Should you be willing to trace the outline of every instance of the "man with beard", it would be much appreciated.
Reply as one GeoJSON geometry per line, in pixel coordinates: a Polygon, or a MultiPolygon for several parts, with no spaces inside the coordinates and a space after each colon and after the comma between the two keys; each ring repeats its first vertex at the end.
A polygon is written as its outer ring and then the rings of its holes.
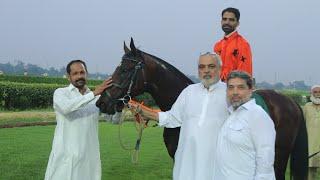
{"type": "Polygon", "coordinates": [[[194,84],[190,85],[183,90],[169,111],[157,113],[131,103],[131,107],[140,109],[142,116],[159,121],[159,126],[170,128],[181,127],[178,146],[176,151],[173,172],[173,180],[207,180],[212,179],[213,160],[216,154],[216,141],[219,130],[228,115],[226,99],[226,88],[225,83],[221,82],[219,77],[221,66],[221,62],[220,58],[217,54],[207,53],[199,56],[198,69],[199,79],[201,79],[201,83],[194,84]]]}
{"type": "Polygon", "coordinates": [[[254,99],[251,99],[253,82],[249,74],[241,71],[232,71],[227,78],[227,98],[229,105],[229,109],[230,115],[221,128],[217,142],[217,149],[214,169],[214,175],[213,180],[246,180],[250,179],[258,180],[262,179],[269,180],[275,179],[274,166],[273,168],[275,152],[275,136],[276,134],[273,122],[269,116],[261,107],[257,105],[254,99]]]}
{"type": "Polygon", "coordinates": [[[235,8],[230,7],[222,10],[222,18],[221,23],[222,29],[225,33],[224,38],[217,42],[214,46],[213,51],[220,55],[222,59],[223,64],[220,76],[222,81],[225,81],[229,73],[234,70],[239,70],[244,71],[248,73],[252,76],[252,56],[250,46],[248,42],[237,32],[237,27],[239,26],[240,14],[239,10],[235,8]]]}
{"type": "Polygon", "coordinates": [[[308,178],[309,180],[318,179],[317,175],[319,171],[320,163],[320,138],[319,140],[320,134],[320,85],[313,85],[311,89],[311,96],[310,98],[311,102],[306,103],[303,109],[308,133],[309,155],[312,156],[309,160],[309,167],[308,178]]]}
{"type": "Polygon", "coordinates": [[[101,167],[98,136],[98,123],[99,109],[94,105],[99,95],[107,88],[111,86],[112,80],[110,79],[105,80],[102,84],[97,86],[93,92],[86,86],[87,78],[87,68],[85,62],[78,60],[74,60],[68,63],[67,68],[66,68],[70,85],[64,88],[59,88],[54,92],[53,99],[53,105],[56,115],[57,125],[55,130],[51,153],[49,159],[45,176],[45,180],[90,180],[101,180],[101,167]]]}

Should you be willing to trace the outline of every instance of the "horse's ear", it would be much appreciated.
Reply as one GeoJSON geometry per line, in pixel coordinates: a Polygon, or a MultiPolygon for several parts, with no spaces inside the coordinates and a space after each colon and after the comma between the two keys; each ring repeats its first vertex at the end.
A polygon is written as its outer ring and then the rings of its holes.
{"type": "Polygon", "coordinates": [[[130,45],[131,51],[135,54],[136,54],[137,50],[134,44],[134,41],[132,37],[131,38],[130,45]]]}
{"type": "Polygon", "coordinates": [[[125,41],[124,42],[124,50],[125,54],[129,52],[130,52],[129,48],[127,47],[125,41]]]}

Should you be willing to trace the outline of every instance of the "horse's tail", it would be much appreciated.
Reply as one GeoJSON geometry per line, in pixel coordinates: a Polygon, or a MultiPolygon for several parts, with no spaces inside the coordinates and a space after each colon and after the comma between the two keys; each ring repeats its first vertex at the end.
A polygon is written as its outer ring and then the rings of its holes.
{"type": "Polygon", "coordinates": [[[301,107],[297,105],[299,107],[301,115],[301,121],[299,126],[298,133],[296,137],[290,160],[290,175],[291,179],[298,180],[303,180],[307,178],[308,170],[308,141],[306,125],[305,121],[301,107]]]}

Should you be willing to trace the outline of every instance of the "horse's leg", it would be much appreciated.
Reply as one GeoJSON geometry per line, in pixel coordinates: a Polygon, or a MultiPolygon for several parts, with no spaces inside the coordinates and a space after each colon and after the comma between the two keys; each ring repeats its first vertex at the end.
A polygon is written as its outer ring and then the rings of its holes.
{"type": "Polygon", "coordinates": [[[164,128],[163,135],[164,141],[168,152],[172,159],[173,158],[174,158],[175,153],[177,148],[179,139],[180,127],[176,128],[164,128]]]}

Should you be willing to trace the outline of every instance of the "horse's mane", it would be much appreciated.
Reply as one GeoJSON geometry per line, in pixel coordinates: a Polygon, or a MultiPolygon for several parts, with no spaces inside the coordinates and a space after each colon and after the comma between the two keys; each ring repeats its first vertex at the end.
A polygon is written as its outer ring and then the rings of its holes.
{"type": "Polygon", "coordinates": [[[138,51],[140,51],[144,54],[151,57],[152,58],[154,59],[152,60],[158,61],[160,63],[165,65],[171,72],[175,73],[175,75],[191,84],[195,83],[183,73],[175,67],[167,62],[155,56],[140,50],[138,51]]]}

